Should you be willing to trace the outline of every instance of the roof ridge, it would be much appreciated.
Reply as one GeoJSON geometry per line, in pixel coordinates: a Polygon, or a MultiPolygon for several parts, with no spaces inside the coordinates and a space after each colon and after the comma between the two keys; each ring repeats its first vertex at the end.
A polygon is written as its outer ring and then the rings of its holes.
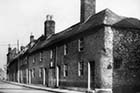
{"type": "Polygon", "coordinates": [[[110,9],[107,8],[102,11],[106,14],[104,14],[103,24],[107,25],[111,25],[117,22],[118,22],[123,19],[127,17],[124,17],[117,14],[110,10],[110,9]]]}

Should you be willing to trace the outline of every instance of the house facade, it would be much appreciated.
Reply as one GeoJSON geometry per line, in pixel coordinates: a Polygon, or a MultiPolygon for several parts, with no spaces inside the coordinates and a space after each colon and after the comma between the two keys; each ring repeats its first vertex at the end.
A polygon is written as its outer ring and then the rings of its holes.
{"type": "Polygon", "coordinates": [[[40,36],[32,46],[25,52],[16,57],[16,59],[10,61],[10,65],[8,65],[9,71],[9,80],[14,81],[13,77],[15,77],[13,73],[17,73],[17,77],[22,83],[37,84],[41,84],[48,87],[70,88],[82,88],[88,90],[88,91],[93,90],[99,93],[133,93],[140,92],[140,82],[139,84],[140,78],[140,73],[139,71],[140,67],[139,63],[140,57],[139,49],[140,43],[139,44],[140,36],[140,22],[138,19],[119,16],[110,10],[106,9],[98,13],[95,13],[95,0],[81,0],[81,18],[80,22],[72,26],[65,30],[55,34],[55,23],[51,16],[48,15],[46,20],[44,24],[44,35],[40,36]],[[26,63],[27,60],[27,64],[21,64],[26,63]],[[20,64],[18,66],[15,64],[20,64]]]}
{"type": "Polygon", "coordinates": [[[17,57],[18,59],[17,49],[16,48],[12,49],[11,48],[11,47],[8,48],[7,61],[7,78],[8,80],[17,82],[17,76],[18,66],[17,63],[18,65],[17,57]]]}

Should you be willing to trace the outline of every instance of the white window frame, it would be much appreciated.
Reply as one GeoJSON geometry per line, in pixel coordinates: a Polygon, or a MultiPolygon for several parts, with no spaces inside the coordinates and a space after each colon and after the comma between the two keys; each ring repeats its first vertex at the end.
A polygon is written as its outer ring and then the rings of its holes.
{"type": "Polygon", "coordinates": [[[50,67],[54,67],[54,64],[52,60],[50,62],[50,67]]]}
{"type": "Polygon", "coordinates": [[[43,61],[43,52],[41,50],[39,57],[40,55],[40,62],[43,61]]]}
{"type": "Polygon", "coordinates": [[[51,48],[50,53],[50,59],[54,58],[53,57],[53,50],[51,48]]]}
{"type": "Polygon", "coordinates": [[[35,78],[35,68],[33,68],[32,71],[32,78],[35,78]]]}
{"type": "Polygon", "coordinates": [[[68,65],[67,64],[64,64],[64,68],[63,68],[63,75],[64,77],[68,76],[68,65]],[[66,71],[67,71],[67,72],[66,71]],[[67,74],[66,74],[67,73],[67,74]]]}
{"type": "Polygon", "coordinates": [[[35,56],[33,56],[33,63],[35,63],[35,56]]]}
{"type": "Polygon", "coordinates": [[[84,38],[83,37],[79,39],[78,42],[78,51],[80,52],[84,50],[81,50],[81,47],[85,48],[84,47],[82,43],[84,42],[84,38]],[[80,40],[83,39],[83,41],[80,40]]]}
{"type": "Polygon", "coordinates": [[[64,55],[67,55],[68,51],[68,49],[67,51],[68,45],[66,44],[64,44],[64,55]]]}
{"type": "Polygon", "coordinates": [[[82,76],[84,74],[84,62],[83,61],[78,62],[78,76],[82,76]],[[81,65],[82,65],[82,66],[81,65]],[[83,72],[82,71],[83,71],[83,72]],[[82,73],[83,73],[83,74],[82,73]]]}
{"type": "Polygon", "coordinates": [[[41,79],[42,76],[43,71],[42,73],[43,69],[41,66],[39,69],[39,76],[41,79]]]}

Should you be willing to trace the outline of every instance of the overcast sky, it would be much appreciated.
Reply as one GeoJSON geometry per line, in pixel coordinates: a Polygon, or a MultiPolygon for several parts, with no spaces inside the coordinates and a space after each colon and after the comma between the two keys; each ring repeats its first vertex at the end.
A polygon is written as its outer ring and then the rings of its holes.
{"type": "MultiPolygon", "coordinates": [[[[32,32],[36,39],[37,38],[44,33],[44,23],[47,14],[52,14],[54,17],[55,22],[56,20],[56,32],[59,32],[76,23],[79,22],[80,18],[80,0],[0,0],[0,67],[3,67],[4,64],[6,64],[6,58],[7,50],[8,46],[6,45],[10,44],[13,46],[11,47],[16,47],[16,43],[18,39],[20,43],[20,45],[26,45],[29,41],[29,37],[32,32]]],[[[134,17],[140,19],[140,0],[96,0],[96,12],[98,12],[106,8],[108,8],[112,10],[114,12],[120,15],[130,17],[134,17]]]]}

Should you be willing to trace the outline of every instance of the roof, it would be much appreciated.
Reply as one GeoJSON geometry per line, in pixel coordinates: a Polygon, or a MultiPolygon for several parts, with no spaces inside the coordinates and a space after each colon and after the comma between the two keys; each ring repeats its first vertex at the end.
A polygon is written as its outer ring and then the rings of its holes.
{"type": "Polygon", "coordinates": [[[27,54],[26,53],[30,50],[30,48],[32,48],[34,46],[34,43],[36,43],[38,41],[34,40],[33,42],[30,42],[25,47],[23,50],[20,51],[13,56],[12,59],[10,59],[9,63],[6,65],[9,66],[14,60],[17,60],[20,57],[27,54]],[[33,43],[33,44],[32,44],[33,43]]]}
{"type": "Polygon", "coordinates": [[[41,45],[46,41],[46,39],[44,35],[40,36],[37,40],[35,44],[29,51],[30,53],[39,49],[40,49],[41,45]]]}
{"type": "Polygon", "coordinates": [[[98,26],[105,25],[111,26],[113,27],[130,28],[136,29],[140,29],[140,20],[133,18],[131,18],[120,16],[116,14],[110,10],[108,9],[106,9],[102,11],[89,17],[84,23],[78,23],[59,33],[57,33],[53,35],[48,39],[46,39],[40,40],[41,37],[39,38],[37,43],[30,51],[30,53],[34,52],[45,47],[49,47],[49,46],[58,42],[65,39],[75,35],[81,32],[87,31],[87,30],[98,26]]]}

